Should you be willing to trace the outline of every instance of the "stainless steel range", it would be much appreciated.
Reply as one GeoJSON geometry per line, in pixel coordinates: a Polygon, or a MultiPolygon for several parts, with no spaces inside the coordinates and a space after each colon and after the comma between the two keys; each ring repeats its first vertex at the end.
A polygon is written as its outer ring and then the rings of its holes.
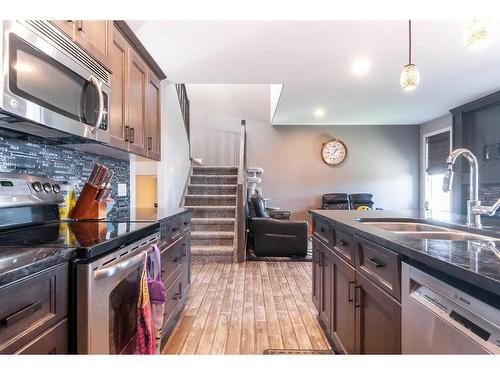
{"type": "Polygon", "coordinates": [[[73,280],[72,290],[74,311],[71,320],[74,352],[93,354],[111,354],[132,353],[135,348],[137,302],[140,277],[146,257],[152,246],[160,241],[159,223],[155,221],[134,222],[125,217],[121,220],[59,221],[58,203],[63,201],[58,182],[44,177],[0,173],[0,251],[8,254],[0,265],[0,272],[6,272],[21,265],[25,261],[33,262],[33,253],[40,257],[50,256],[54,252],[74,252],[72,272],[77,276],[73,280]],[[26,260],[23,254],[31,254],[26,260]]]}

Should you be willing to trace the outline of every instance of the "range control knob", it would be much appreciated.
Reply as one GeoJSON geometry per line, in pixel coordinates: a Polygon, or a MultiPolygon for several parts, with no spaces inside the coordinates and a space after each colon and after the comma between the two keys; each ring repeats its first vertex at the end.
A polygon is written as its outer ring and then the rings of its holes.
{"type": "Polygon", "coordinates": [[[44,188],[45,192],[49,193],[52,192],[52,185],[49,183],[44,183],[43,186],[43,190],[44,188]]]}
{"type": "Polygon", "coordinates": [[[38,182],[33,182],[32,185],[33,190],[38,193],[38,192],[42,191],[43,188],[41,183],[37,181],[38,182]]]}
{"type": "Polygon", "coordinates": [[[54,193],[56,194],[60,193],[61,189],[60,185],[58,184],[53,184],[52,187],[54,193]]]}

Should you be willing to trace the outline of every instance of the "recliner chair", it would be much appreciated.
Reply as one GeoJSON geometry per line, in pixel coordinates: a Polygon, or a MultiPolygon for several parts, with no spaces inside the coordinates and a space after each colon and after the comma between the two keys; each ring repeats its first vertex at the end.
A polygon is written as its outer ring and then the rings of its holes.
{"type": "Polygon", "coordinates": [[[356,210],[361,207],[368,207],[369,209],[373,209],[374,207],[373,194],[367,193],[357,193],[355,194],[349,194],[349,198],[351,206],[351,209],[356,210]]]}
{"type": "Polygon", "coordinates": [[[347,193],[330,193],[322,195],[322,209],[337,210],[350,210],[350,204],[349,197],[347,193]]]}
{"type": "Polygon", "coordinates": [[[259,195],[251,195],[248,200],[248,225],[254,245],[254,251],[257,256],[279,256],[283,257],[296,256],[306,257],[307,253],[307,222],[303,221],[290,221],[291,211],[272,210],[268,211],[265,207],[263,198],[259,195]]]}

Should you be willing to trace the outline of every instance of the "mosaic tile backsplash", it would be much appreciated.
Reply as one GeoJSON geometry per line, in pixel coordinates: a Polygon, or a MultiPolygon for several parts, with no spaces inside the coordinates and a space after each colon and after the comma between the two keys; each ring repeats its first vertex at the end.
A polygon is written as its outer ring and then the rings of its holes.
{"type": "Polygon", "coordinates": [[[77,184],[77,196],[90,174],[96,161],[114,170],[115,174],[113,178],[110,196],[117,202],[108,216],[111,218],[129,214],[130,199],[129,194],[129,162],[121,160],[104,157],[83,152],[64,148],[44,139],[32,136],[12,137],[7,133],[1,132],[0,137],[0,171],[5,172],[46,176],[60,182],[73,181],[77,184]],[[123,183],[127,185],[127,196],[118,197],[118,183],[123,183]]]}

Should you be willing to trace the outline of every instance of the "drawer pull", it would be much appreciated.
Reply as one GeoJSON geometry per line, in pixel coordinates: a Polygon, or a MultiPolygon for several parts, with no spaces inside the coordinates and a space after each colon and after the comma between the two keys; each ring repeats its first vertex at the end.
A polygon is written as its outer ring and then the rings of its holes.
{"type": "Polygon", "coordinates": [[[323,266],[323,258],[324,254],[321,250],[319,253],[318,251],[318,262],[319,266],[323,266]]]}
{"type": "Polygon", "coordinates": [[[348,246],[348,243],[347,242],[343,240],[339,240],[339,244],[343,246],[348,246]]]}
{"type": "Polygon", "coordinates": [[[179,231],[179,228],[175,227],[173,229],[172,227],[172,232],[176,232],[179,231]]]}
{"type": "Polygon", "coordinates": [[[355,285],[354,288],[354,303],[355,307],[360,307],[361,305],[361,286],[359,285],[355,285]]]}
{"type": "Polygon", "coordinates": [[[0,327],[4,327],[7,328],[27,318],[42,308],[42,301],[38,301],[33,303],[14,313],[0,320],[0,327]]]}
{"type": "Polygon", "coordinates": [[[370,258],[368,259],[375,267],[376,268],[381,268],[385,266],[385,265],[386,264],[381,261],[375,258],[370,258]]]}
{"type": "Polygon", "coordinates": [[[175,263],[179,262],[180,258],[181,257],[177,256],[173,259],[173,263],[175,263]]]}
{"type": "Polygon", "coordinates": [[[183,226],[186,226],[190,223],[187,221],[186,220],[183,224],[185,225],[183,226]]]}
{"type": "Polygon", "coordinates": [[[174,300],[179,300],[181,298],[181,294],[182,293],[178,292],[174,294],[173,297],[174,300]]]}

